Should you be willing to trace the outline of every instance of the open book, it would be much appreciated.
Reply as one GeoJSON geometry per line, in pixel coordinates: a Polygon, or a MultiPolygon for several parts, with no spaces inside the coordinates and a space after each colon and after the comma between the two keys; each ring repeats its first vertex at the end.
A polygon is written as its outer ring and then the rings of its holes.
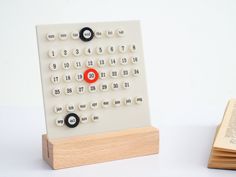
{"type": "Polygon", "coordinates": [[[221,123],[218,127],[216,133],[212,149],[208,164],[209,169],[210,168],[231,169],[236,169],[236,99],[233,99],[229,101],[225,111],[223,119],[221,123]]]}

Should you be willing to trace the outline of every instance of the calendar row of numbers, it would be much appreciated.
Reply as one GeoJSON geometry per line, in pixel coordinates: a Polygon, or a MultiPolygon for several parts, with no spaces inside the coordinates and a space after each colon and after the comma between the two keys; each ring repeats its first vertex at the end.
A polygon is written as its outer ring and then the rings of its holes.
{"type": "MultiPolygon", "coordinates": [[[[57,39],[64,41],[70,38],[70,37],[74,40],[75,40],[79,39],[80,35],[79,29],[71,32],[61,32],[57,33],[53,32],[50,32],[46,34],[46,39],[49,41],[53,41],[57,39]]],[[[124,37],[125,35],[125,30],[123,28],[119,28],[117,29],[113,29],[101,30],[97,30],[93,31],[95,37],[99,39],[100,38],[105,37],[109,38],[117,36],[118,37],[124,37]]],[[[87,29],[86,31],[83,32],[87,34],[83,34],[86,35],[91,35],[92,30],[90,33],[87,29]]]]}
{"type": "MultiPolygon", "coordinates": [[[[134,76],[136,77],[140,75],[140,71],[139,68],[127,69],[129,68],[124,68],[120,70],[115,69],[108,72],[104,71],[100,71],[99,74],[99,78],[105,80],[103,79],[112,78],[116,78],[121,77],[125,78],[130,76],[134,76]]],[[[75,74],[67,73],[63,75],[55,74],[51,76],[50,80],[53,84],[57,84],[62,82],[68,83],[74,81],[74,80],[80,82],[84,81],[84,73],[82,72],[78,72],[75,74]]]]}
{"type": "Polygon", "coordinates": [[[65,123],[69,128],[73,128],[77,126],[80,122],[83,123],[88,123],[89,121],[96,122],[100,120],[100,115],[96,113],[94,113],[90,115],[83,113],[78,115],[74,112],[78,110],[80,111],[84,111],[90,108],[90,109],[94,110],[98,108],[101,105],[102,108],[116,107],[120,107],[122,105],[128,106],[134,103],[134,104],[138,105],[144,102],[142,97],[136,97],[134,98],[116,99],[108,100],[104,100],[99,102],[95,101],[90,103],[91,104],[79,104],[76,106],[73,104],[69,104],[65,106],[59,105],[55,106],[54,108],[54,112],[58,114],[64,112],[64,106],[69,114],[66,115],[64,119],[63,117],[56,118],[56,125],[60,127],[64,125],[65,123]]]}
{"type": "Polygon", "coordinates": [[[84,67],[85,66],[89,68],[99,66],[99,67],[112,66],[118,66],[118,64],[122,65],[126,65],[130,63],[135,64],[139,62],[139,58],[136,56],[128,58],[128,57],[115,58],[111,58],[107,59],[101,58],[96,60],[92,59],[88,59],[85,61],[81,60],[83,59],[72,61],[64,61],[60,63],[60,62],[55,61],[50,63],[49,65],[49,69],[53,71],[59,70],[61,68],[65,70],[71,69],[72,68],[76,69],[80,69],[84,67]]]}
{"type": "Polygon", "coordinates": [[[117,52],[122,54],[127,52],[131,52],[133,53],[137,51],[137,48],[135,44],[130,44],[132,45],[120,45],[118,46],[110,45],[106,47],[100,46],[94,48],[90,47],[86,47],[83,49],[78,48],[70,49],[65,48],[63,49],[53,49],[53,48],[48,51],[48,55],[50,58],[54,58],[60,56],[62,57],[75,56],[75,57],[83,55],[89,56],[93,54],[102,55],[106,53],[109,54],[113,54],[117,53],[117,52]]]}
{"type": "Polygon", "coordinates": [[[112,106],[114,107],[118,107],[122,105],[127,106],[129,106],[133,104],[138,104],[138,105],[143,103],[143,97],[141,96],[136,96],[138,97],[128,98],[117,98],[109,100],[94,101],[87,103],[81,103],[76,105],[74,104],[60,105],[56,105],[52,108],[54,112],[59,114],[65,112],[74,112],[78,110],[81,111],[85,111],[90,109],[93,110],[100,108],[107,108],[112,106]]]}
{"type": "Polygon", "coordinates": [[[90,93],[94,93],[99,91],[104,92],[106,92],[110,90],[116,91],[117,90],[124,89],[128,89],[131,87],[131,83],[128,81],[126,81],[122,82],[113,82],[109,84],[110,83],[102,83],[98,85],[99,84],[91,84],[87,86],[83,85],[80,85],[76,87],[70,86],[68,86],[64,88],[57,87],[52,89],[51,94],[56,97],[62,95],[63,93],[66,95],[72,95],[76,93],[79,94],[83,94],[87,91],[90,93]]]}

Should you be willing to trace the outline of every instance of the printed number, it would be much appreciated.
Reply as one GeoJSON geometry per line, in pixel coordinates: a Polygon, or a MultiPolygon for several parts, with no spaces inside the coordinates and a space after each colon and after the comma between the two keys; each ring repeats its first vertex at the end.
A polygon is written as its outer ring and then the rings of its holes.
{"type": "Polygon", "coordinates": [[[98,53],[101,54],[103,53],[103,48],[101,47],[98,48],[98,53]]]}
{"type": "Polygon", "coordinates": [[[61,49],[61,55],[65,57],[68,56],[69,53],[67,49],[63,49],[62,51],[61,49]]]}
{"type": "Polygon", "coordinates": [[[76,62],[75,63],[76,68],[81,68],[82,66],[81,62],[78,61],[76,62]]]}
{"type": "Polygon", "coordinates": [[[116,59],[110,59],[110,63],[111,65],[115,65],[116,63],[116,59]]]}
{"type": "Polygon", "coordinates": [[[53,56],[55,56],[55,52],[53,51],[51,51],[51,56],[55,57],[53,56]]]}
{"type": "Polygon", "coordinates": [[[138,61],[138,57],[133,57],[132,60],[133,63],[137,63],[138,61]]]}
{"type": "Polygon", "coordinates": [[[100,78],[106,78],[106,73],[105,72],[101,72],[100,74],[100,78]]]}
{"type": "Polygon", "coordinates": [[[126,49],[127,48],[123,45],[119,47],[120,52],[124,53],[126,49]]]}
{"type": "Polygon", "coordinates": [[[113,71],[112,73],[112,77],[117,77],[118,76],[118,72],[117,71],[113,71]]]}
{"type": "Polygon", "coordinates": [[[75,52],[76,55],[79,55],[79,49],[76,49],[75,52]]]}
{"type": "Polygon", "coordinates": [[[99,65],[101,66],[105,65],[105,61],[103,60],[99,60],[99,65]]]}
{"type": "Polygon", "coordinates": [[[90,86],[90,91],[96,91],[96,86],[90,86]]]}
{"type": "Polygon", "coordinates": [[[126,64],[128,62],[127,58],[121,58],[121,64],[126,64]]]}
{"type": "Polygon", "coordinates": [[[127,70],[123,70],[123,76],[128,76],[129,75],[129,71],[127,70]]]}
{"type": "Polygon", "coordinates": [[[50,52],[48,53],[51,58],[54,58],[56,55],[55,50],[53,49],[48,51],[50,52]]]}
{"type": "Polygon", "coordinates": [[[78,88],[79,92],[82,92],[80,93],[84,92],[84,87],[80,87],[78,88]]]}
{"type": "Polygon", "coordinates": [[[55,84],[58,83],[59,83],[60,79],[59,76],[51,76],[51,82],[55,84]]]}
{"type": "Polygon", "coordinates": [[[112,52],[114,52],[114,47],[112,45],[110,48],[111,53],[112,52]]]}
{"type": "Polygon", "coordinates": [[[128,82],[124,82],[124,86],[123,84],[124,88],[129,88],[130,87],[130,83],[128,82]]]}
{"type": "Polygon", "coordinates": [[[95,74],[93,73],[89,73],[88,76],[89,79],[94,79],[95,78],[95,74]]]}
{"type": "Polygon", "coordinates": [[[57,70],[57,63],[51,63],[49,66],[50,69],[53,70],[57,70]]]}
{"type": "Polygon", "coordinates": [[[53,89],[53,95],[55,96],[59,96],[61,93],[60,89],[53,89]]]}
{"type": "Polygon", "coordinates": [[[119,88],[119,84],[118,83],[114,83],[112,84],[113,88],[114,89],[118,89],[119,88]]]}
{"type": "Polygon", "coordinates": [[[79,81],[83,80],[83,74],[77,74],[77,80],[79,81]]]}
{"type": "Polygon", "coordinates": [[[66,81],[70,81],[71,80],[71,76],[70,75],[66,75],[65,78],[66,81]]]}
{"type": "Polygon", "coordinates": [[[134,72],[134,74],[139,74],[139,70],[135,69],[134,72]]]}
{"type": "Polygon", "coordinates": [[[87,54],[91,54],[92,52],[91,48],[87,48],[86,51],[87,54]]]}
{"type": "Polygon", "coordinates": [[[136,51],[137,47],[136,49],[136,45],[133,44],[131,47],[132,52],[133,51],[136,51]]]}
{"type": "Polygon", "coordinates": [[[106,85],[102,85],[102,90],[107,90],[108,88],[108,86],[106,85]]]}
{"type": "Polygon", "coordinates": [[[67,50],[64,50],[64,55],[67,55],[67,50]]]}
{"type": "Polygon", "coordinates": [[[67,62],[67,63],[62,64],[64,65],[64,69],[69,69],[70,67],[70,63],[67,62]]]}
{"type": "Polygon", "coordinates": [[[89,60],[88,62],[87,60],[87,67],[92,67],[94,64],[93,60],[89,60]]]}
{"type": "Polygon", "coordinates": [[[53,65],[52,63],[52,67],[55,71],[57,69],[57,65],[54,63],[53,65]]]}
{"type": "Polygon", "coordinates": [[[57,76],[55,77],[53,77],[53,82],[55,83],[59,82],[59,77],[57,76]]]}
{"type": "Polygon", "coordinates": [[[72,92],[72,88],[67,88],[66,90],[67,94],[71,94],[72,92]]]}

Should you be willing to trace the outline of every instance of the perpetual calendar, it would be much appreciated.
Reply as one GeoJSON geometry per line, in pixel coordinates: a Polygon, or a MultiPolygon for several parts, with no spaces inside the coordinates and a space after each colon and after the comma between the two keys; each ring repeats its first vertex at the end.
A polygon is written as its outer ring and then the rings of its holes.
{"type": "Polygon", "coordinates": [[[53,139],[94,134],[106,132],[119,131],[134,128],[150,126],[149,110],[144,61],[141,32],[139,21],[122,21],[118,22],[106,22],[65,24],[39,25],[36,27],[37,31],[37,35],[43,96],[47,133],[48,139],[53,139]]]}

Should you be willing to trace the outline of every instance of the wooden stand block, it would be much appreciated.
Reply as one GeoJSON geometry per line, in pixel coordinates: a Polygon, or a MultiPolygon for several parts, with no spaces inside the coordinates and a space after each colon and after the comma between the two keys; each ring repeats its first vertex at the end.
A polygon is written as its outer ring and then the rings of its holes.
{"type": "Polygon", "coordinates": [[[153,154],[157,154],[159,151],[159,130],[153,127],[145,127],[143,128],[138,128],[115,132],[84,136],[80,136],[62,139],[53,140],[49,141],[46,135],[43,135],[42,137],[43,159],[54,169],[58,169],[78,166],[97,163],[115,160],[148,155],[153,154]]]}

